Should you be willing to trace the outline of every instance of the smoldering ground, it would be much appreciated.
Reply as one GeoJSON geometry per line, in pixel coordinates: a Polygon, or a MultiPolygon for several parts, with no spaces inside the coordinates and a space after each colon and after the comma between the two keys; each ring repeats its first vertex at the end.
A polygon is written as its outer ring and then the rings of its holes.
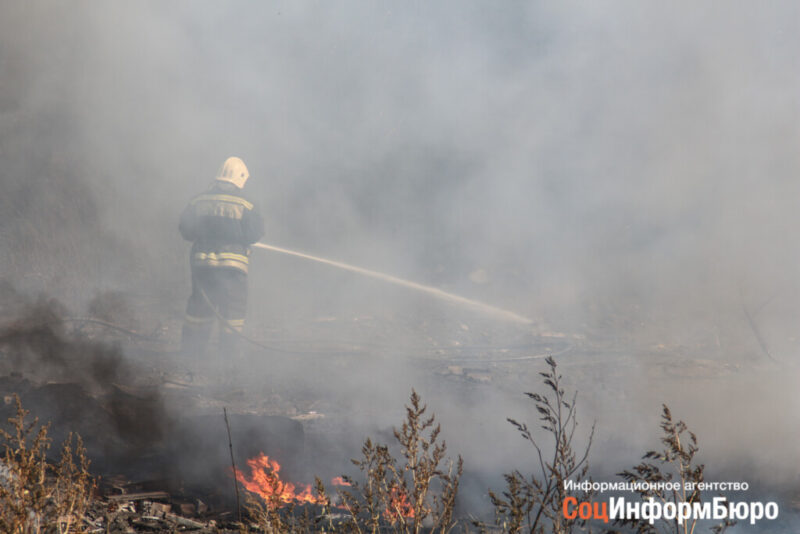
{"type": "MultiPolygon", "coordinates": [[[[437,375],[411,357],[432,348],[534,343],[543,332],[565,333],[581,349],[608,360],[607,369],[579,383],[589,402],[586,414],[638,452],[648,440],[662,402],[685,405],[699,437],[716,422],[750,414],[782,413],[789,419],[769,425],[763,417],[709,437],[709,455],[716,460],[751,458],[761,477],[792,477],[753,449],[765,433],[777,438],[766,445],[776,464],[793,464],[794,450],[777,437],[796,420],[794,387],[779,387],[792,377],[797,348],[798,247],[795,242],[798,157],[797,5],[783,1],[764,6],[615,3],[610,6],[535,3],[343,4],[156,3],[116,4],[31,2],[3,6],[0,58],[0,127],[3,271],[20,289],[44,290],[78,309],[100,289],[164,297],[151,313],[177,321],[188,289],[187,249],[175,232],[176,216],[189,197],[207,185],[225,156],[243,156],[253,176],[248,186],[267,216],[267,241],[397,274],[510,309],[536,320],[534,327],[522,332],[352,276],[257,252],[251,273],[250,332],[312,352],[336,346],[371,346],[368,363],[325,367],[324,387],[348,392],[335,397],[383,421],[394,420],[412,384],[437,375]],[[660,389],[662,362],[709,360],[728,382],[679,375],[660,389]]],[[[453,424],[451,443],[468,442],[479,463],[518,458],[502,418],[525,406],[481,385],[461,404],[445,398],[437,411],[453,424]],[[492,418],[502,439],[486,444],[473,429],[492,418]]],[[[297,355],[252,356],[246,376],[301,387],[320,366],[297,355]]],[[[615,463],[614,448],[598,435],[599,462],[615,463]]]]}
{"type": "MultiPolygon", "coordinates": [[[[68,309],[53,298],[42,297],[34,299],[17,291],[5,280],[0,285],[0,385],[4,400],[0,412],[5,420],[15,414],[16,408],[13,398],[17,397],[33,418],[49,425],[50,439],[62,443],[72,432],[83,436],[88,453],[98,470],[120,469],[127,462],[147,452],[162,441],[170,421],[158,390],[151,388],[143,393],[133,394],[127,387],[134,384],[130,376],[140,374],[139,365],[124,359],[122,345],[74,329],[68,309]]],[[[118,299],[106,299],[101,297],[94,300],[90,310],[108,315],[116,307],[101,304],[107,302],[118,303],[118,299]]],[[[84,324],[94,319],[85,316],[80,322],[84,324]]]]}

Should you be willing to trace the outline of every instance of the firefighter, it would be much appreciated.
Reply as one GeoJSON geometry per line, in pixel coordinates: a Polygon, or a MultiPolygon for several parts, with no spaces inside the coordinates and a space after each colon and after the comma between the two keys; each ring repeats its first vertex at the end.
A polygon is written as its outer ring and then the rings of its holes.
{"type": "Polygon", "coordinates": [[[188,300],[182,336],[182,348],[185,353],[202,354],[207,350],[214,322],[218,320],[220,353],[233,358],[239,354],[241,345],[240,336],[245,320],[247,297],[247,277],[251,245],[259,240],[264,233],[263,220],[257,207],[244,193],[243,189],[250,172],[239,157],[229,157],[221,166],[210,189],[194,197],[185,208],[180,219],[179,229],[183,238],[192,242],[191,255],[192,293],[188,300]]]}

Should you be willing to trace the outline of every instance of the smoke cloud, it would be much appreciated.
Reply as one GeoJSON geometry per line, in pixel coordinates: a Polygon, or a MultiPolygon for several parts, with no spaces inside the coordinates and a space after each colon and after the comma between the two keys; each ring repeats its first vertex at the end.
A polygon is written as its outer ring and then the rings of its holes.
{"type": "MultiPolygon", "coordinates": [[[[530,408],[517,394],[537,387],[534,359],[524,369],[505,367],[512,388],[481,384],[442,387],[441,369],[420,356],[497,357],[474,347],[523,346],[526,355],[559,350],[558,340],[596,358],[561,359],[587,401],[586,418],[599,420],[598,456],[613,465],[617,439],[639,453],[654,433],[661,401],[683,408],[699,436],[720,422],[782,411],[796,428],[796,370],[800,247],[796,243],[800,133],[799,8],[794,2],[705,4],[618,2],[611,5],[526,2],[309,2],[7,2],[0,10],[0,174],[5,192],[0,198],[0,270],[22,291],[46,292],[77,308],[103,290],[161,297],[147,313],[178,323],[189,291],[188,246],[177,234],[177,216],[189,198],[209,184],[218,165],[230,154],[242,157],[253,175],[247,187],[266,215],[266,242],[409,278],[534,318],[532,328],[515,326],[330,268],[258,250],[251,260],[249,334],[310,353],[357,348],[364,357],[334,361],[306,355],[253,353],[240,370],[244,379],[269,391],[315,391],[368,425],[397,424],[412,384],[451,425],[453,446],[464,439],[470,457],[496,464],[521,456],[503,419],[530,408]],[[700,361],[715,369],[707,380],[694,364],[677,373],[669,363],[700,361]],[[620,428],[634,419],[645,425],[619,437],[620,428]],[[503,437],[490,443],[475,437],[489,433],[503,437]]],[[[723,458],[750,457],[757,437],[775,429],[763,419],[742,431],[735,451],[729,434],[709,431],[709,448],[723,458]]],[[[780,437],[769,448],[781,462],[797,460],[780,437]]]]}

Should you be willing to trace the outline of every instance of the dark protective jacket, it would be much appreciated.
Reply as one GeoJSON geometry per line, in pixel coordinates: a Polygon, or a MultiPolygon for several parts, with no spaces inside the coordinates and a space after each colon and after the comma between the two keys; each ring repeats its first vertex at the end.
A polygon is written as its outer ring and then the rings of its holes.
{"type": "Polygon", "coordinates": [[[257,207],[245,195],[243,190],[230,183],[217,181],[209,190],[193,198],[185,208],[180,219],[179,230],[184,239],[193,242],[191,253],[191,264],[193,268],[202,266],[237,269],[247,274],[250,251],[250,245],[258,241],[264,233],[263,219],[257,207]]]}

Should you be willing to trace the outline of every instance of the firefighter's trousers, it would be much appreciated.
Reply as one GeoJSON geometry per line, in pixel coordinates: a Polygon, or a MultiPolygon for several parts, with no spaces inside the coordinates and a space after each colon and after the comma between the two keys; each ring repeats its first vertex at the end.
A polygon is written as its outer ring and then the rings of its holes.
{"type": "Polygon", "coordinates": [[[244,324],[247,304],[247,274],[237,269],[220,267],[194,266],[192,270],[192,293],[188,301],[182,336],[182,348],[184,352],[202,355],[207,351],[214,323],[219,320],[219,345],[221,355],[236,356],[240,353],[241,341],[237,333],[241,333],[244,324]]]}

